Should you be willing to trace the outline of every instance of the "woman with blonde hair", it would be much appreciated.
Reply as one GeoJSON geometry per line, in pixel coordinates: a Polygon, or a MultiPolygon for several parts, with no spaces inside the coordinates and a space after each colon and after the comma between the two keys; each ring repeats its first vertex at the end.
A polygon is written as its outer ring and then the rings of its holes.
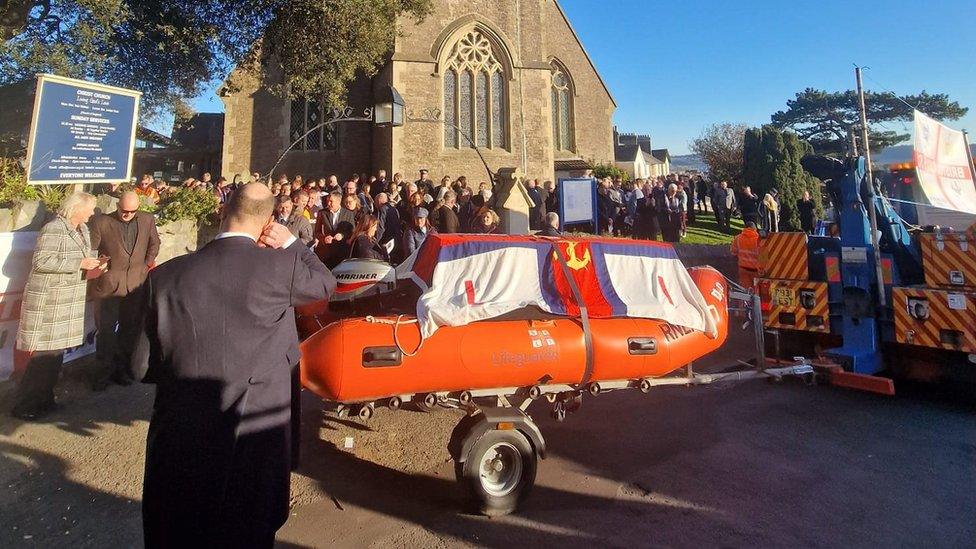
{"type": "Polygon", "coordinates": [[[38,236],[24,293],[16,341],[16,347],[30,355],[27,367],[17,387],[12,415],[27,421],[38,419],[53,410],[56,405],[54,390],[61,368],[65,351],[84,343],[87,279],[97,277],[108,267],[107,260],[99,260],[93,251],[88,228],[86,224],[94,213],[95,197],[85,192],[76,192],[65,197],[54,219],[43,226],[38,236]]]}
{"type": "Polygon", "coordinates": [[[476,212],[471,225],[471,232],[479,234],[493,234],[498,230],[500,219],[496,213],[491,209],[487,207],[483,207],[476,212]]]}

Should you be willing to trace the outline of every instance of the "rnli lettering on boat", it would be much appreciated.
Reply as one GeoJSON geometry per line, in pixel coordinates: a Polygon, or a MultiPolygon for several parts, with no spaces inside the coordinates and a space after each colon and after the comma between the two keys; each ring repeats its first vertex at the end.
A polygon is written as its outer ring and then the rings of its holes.
{"type": "Polygon", "coordinates": [[[688,328],[667,323],[662,323],[660,327],[665,337],[669,341],[676,341],[687,335],[695,332],[695,330],[688,328]]]}

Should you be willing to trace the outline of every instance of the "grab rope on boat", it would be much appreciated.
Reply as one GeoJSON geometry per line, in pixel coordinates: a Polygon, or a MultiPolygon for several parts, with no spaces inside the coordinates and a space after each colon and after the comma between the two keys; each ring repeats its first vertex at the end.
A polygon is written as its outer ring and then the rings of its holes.
{"type": "Polygon", "coordinates": [[[402,354],[408,357],[412,357],[418,354],[422,347],[425,340],[421,330],[420,341],[416,348],[412,353],[405,350],[400,343],[398,337],[398,329],[401,324],[418,324],[418,319],[411,319],[403,321],[404,314],[397,315],[396,321],[381,318],[377,318],[373,316],[365,316],[366,323],[373,323],[391,325],[393,326],[393,336],[394,344],[402,354]]]}

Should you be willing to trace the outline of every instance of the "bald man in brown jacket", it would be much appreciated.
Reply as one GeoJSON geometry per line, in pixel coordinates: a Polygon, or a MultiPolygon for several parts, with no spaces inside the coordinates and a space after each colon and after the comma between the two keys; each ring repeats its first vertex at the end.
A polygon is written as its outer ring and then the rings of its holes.
{"type": "Polygon", "coordinates": [[[109,258],[108,271],[89,283],[89,297],[97,300],[96,317],[98,328],[96,343],[96,358],[99,367],[92,384],[94,389],[101,390],[111,383],[127,385],[133,381],[128,372],[135,334],[133,330],[141,313],[138,309],[141,289],[145,281],[150,267],[154,265],[161,244],[154,217],[150,213],[138,211],[140,200],[135,192],[126,192],[121,198],[115,212],[96,216],[89,224],[92,247],[98,254],[109,258]]]}

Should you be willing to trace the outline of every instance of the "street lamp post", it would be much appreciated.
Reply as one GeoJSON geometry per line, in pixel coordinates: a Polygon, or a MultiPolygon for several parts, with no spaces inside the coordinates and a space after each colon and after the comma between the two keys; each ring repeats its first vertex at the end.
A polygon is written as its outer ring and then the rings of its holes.
{"type": "Polygon", "coordinates": [[[376,96],[374,105],[363,109],[361,115],[355,116],[356,111],[353,107],[333,108],[329,109],[327,119],[311,128],[293,142],[283,151],[267,174],[266,179],[270,182],[275,171],[288,153],[299,143],[305,140],[307,136],[316,131],[327,126],[344,122],[372,122],[378,127],[401,127],[404,122],[404,102],[398,91],[391,85],[379,91],[376,96]]]}

